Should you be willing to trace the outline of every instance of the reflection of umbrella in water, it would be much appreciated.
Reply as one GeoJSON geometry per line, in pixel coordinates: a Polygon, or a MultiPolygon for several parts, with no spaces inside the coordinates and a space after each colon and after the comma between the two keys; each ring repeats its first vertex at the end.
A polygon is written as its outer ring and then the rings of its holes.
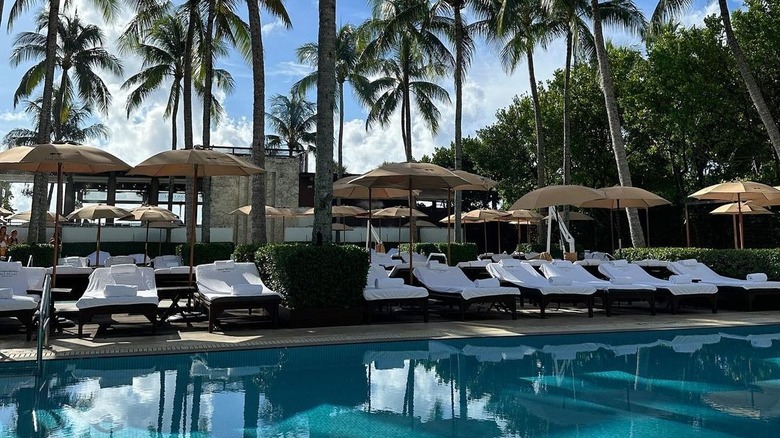
{"type": "MultiPolygon", "coordinates": [[[[96,239],[96,254],[100,255],[101,227],[101,219],[114,219],[124,217],[130,215],[129,211],[115,206],[102,204],[98,204],[79,208],[68,215],[68,220],[79,219],[96,220],[98,225],[96,239]]],[[[99,265],[99,257],[96,255],[96,265],[99,265]]]]}
{"type": "Polygon", "coordinates": [[[732,219],[734,236],[734,242],[735,248],[738,248],[738,240],[737,217],[739,215],[770,215],[774,213],[764,207],[757,205],[753,205],[752,202],[742,202],[740,206],[738,203],[731,203],[723,205],[711,211],[710,214],[717,215],[731,215],[732,219]]]}
{"type": "Polygon", "coordinates": [[[749,390],[725,391],[716,391],[703,395],[704,402],[712,408],[716,410],[740,417],[746,417],[761,420],[775,420],[780,418],[780,383],[776,380],[754,382],[749,390]]]}
{"type": "Polygon", "coordinates": [[[194,248],[197,240],[195,230],[197,218],[197,182],[198,178],[214,176],[250,176],[264,171],[263,169],[229,154],[203,149],[178,149],[159,153],[137,165],[127,175],[144,175],[156,177],[167,176],[177,176],[192,177],[192,193],[195,198],[192,202],[192,212],[188,218],[189,226],[189,235],[188,239],[189,251],[189,283],[192,284],[194,263],[194,248]]]}

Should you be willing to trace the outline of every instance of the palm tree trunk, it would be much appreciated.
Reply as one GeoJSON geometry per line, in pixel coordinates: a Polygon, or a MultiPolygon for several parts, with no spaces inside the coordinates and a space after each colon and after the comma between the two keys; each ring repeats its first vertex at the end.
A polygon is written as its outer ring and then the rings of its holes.
{"type": "Polygon", "coordinates": [[[331,239],[332,219],[333,155],[333,118],[334,96],[336,89],[335,64],[336,40],[336,0],[319,0],[317,100],[316,164],[314,207],[315,211],[312,239],[315,243],[329,243],[331,239]]]}
{"type": "Polygon", "coordinates": [[[536,80],[535,77],[533,55],[529,49],[527,56],[530,84],[534,110],[535,125],[537,149],[537,187],[540,188],[546,186],[545,157],[545,150],[546,148],[544,131],[542,121],[541,110],[536,80]]]}
{"type": "MultiPolygon", "coordinates": [[[[178,143],[177,119],[180,96],[178,91],[175,91],[175,94],[171,116],[172,124],[172,150],[176,150],[178,143]]],[[[173,210],[173,199],[175,192],[175,180],[173,176],[170,176],[168,182],[168,199],[167,206],[168,210],[173,210]]],[[[172,85],[176,90],[180,87],[181,79],[180,77],[175,77],[172,85]]],[[[168,239],[170,239],[171,231],[167,229],[166,234],[168,239]]]]}
{"type": "MultiPolygon", "coordinates": [[[[601,79],[601,84],[607,112],[613,151],[615,156],[620,184],[624,186],[632,186],[631,176],[624,144],[620,122],[617,100],[615,94],[610,65],[605,46],[600,16],[598,0],[591,0],[594,32],[595,46],[601,79]]],[[[631,238],[634,247],[645,247],[644,235],[636,209],[626,209],[631,238]]]]}
{"type": "Polygon", "coordinates": [[[66,89],[68,86],[68,69],[63,67],[61,73],[61,81],[60,86],[55,98],[52,115],[54,142],[60,142],[63,140],[62,127],[62,116],[64,101],[64,97],[66,89]]]}
{"type": "MultiPolygon", "coordinates": [[[[453,4],[454,14],[455,65],[454,77],[455,97],[455,169],[462,169],[462,99],[463,71],[465,67],[463,48],[463,24],[462,11],[463,3],[453,4]]],[[[454,200],[454,210],[455,218],[454,222],[455,234],[455,242],[462,242],[461,224],[462,206],[462,192],[456,190],[454,200]]]]}
{"type": "MultiPolygon", "coordinates": [[[[37,138],[37,143],[42,144],[50,142],[51,128],[54,73],[56,65],[57,30],[60,0],[49,0],[49,6],[47,31],[46,64],[43,92],[40,114],[39,127],[37,138]]],[[[36,173],[33,181],[33,195],[31,209],[31,219],[29,223],[28,243],[46,242],[45,214],[48,208],[46,201],[47,184],[48,178],[46,174],[36,173]]]]}
{"type": "Polygon", "coordinates": [[[343,141],[344,117],[344,82],[342,81],[338,83],[339,106],[339,129],[337,149],[337,154],[338,164],[337,175],[338,179],[343,178],[343,141]]]}
{"type": "Polygon", "coordinates": [[[719,0],[718,2],[727,42],[754,105],[764,125],[776,154],[780,157],[780,131],[763,96],[762,92],[749,68],[748,64],[734,33],[726,0],[719,0]]]}
{"type": "MultiPolygon", "coordinates": [[[[571,30],[567,30],[566,39],[566,59],[565,64],[564,81],[563,122],[563,146],[562,150],[563,162],[563,185],[571,184],[571,134],[570,111],[571,98],[570,94],[571,78],[571,70],[573,46],[573,35],[571,30]]],[[[569,206],[565,206],[563,217],[565,226],[568,228],[569,224],[569,206]]]]}
{"type": "MultiPolygon", "coordinates": [[[[192,149],[194,145],[193,133],[192,92],[193,64],[192,61],[193,56],[195,25],[198,19],[197,7],[197,3],[193,1],[189,3],[189,18],[185,44],[184,70],[183,83],[183,106],[184,128],[184,145],[185,149],[192,149]]],[[[186,221],[189,223],[193,218],[189,217],[192,207],[192,203],[197,201],[197,193],[193,193],[192,188],[191,178],[187,177],[185,183],[185,209],[186,221]]]]}
{"type": "MultiPolygon", "coordinates": [[[[203,56],[204,68],[203,122],[203,130],[202,139],[203,147],[207,149],[211,147],[210,139],[211,121],[213,73],[213,35],[215,16],[216,0],[208,0],[208,6],[206,28],[204,38],[203,56]]],[[[206,243],[210,242],[211,196],[211,178],[204,176],[202,183],[203,198],[202,209],[202,229],[201,240],[206,243]]]]}
{"type": "MultiPolygon", "coordinates": [[[[263,167],[265,166],[265,154],[264,145],[265,137],[264,128],[265,98],[265,84],[263,46],[259,6],[256,0],[247,0],[252,54],[253,102],[252,157],[253,164],[263,167]]],[[[251,227],[251,239],[253,243],[265,244],[267,240],[265,209],[266,199],[265,173],[252,175],[252,204],[251,227]]]]}
{"type": "Polygon", "coordinates": [[[406,135],[407,145],[407,149],[406,154],[407,162],[411,162],[414,160],[413,155],[412,135],[411,112],[411,101],[410,94],[411,94],[409,78],[407,74],[406,86],[404,96],[405,103],[404,107],[405,115],[404,119],[406,135]]]}

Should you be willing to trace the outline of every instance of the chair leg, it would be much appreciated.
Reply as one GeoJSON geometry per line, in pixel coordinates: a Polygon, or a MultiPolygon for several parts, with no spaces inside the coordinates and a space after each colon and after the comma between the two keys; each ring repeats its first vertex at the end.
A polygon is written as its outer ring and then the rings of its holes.
{"type": "Polygon", "coordinates": [[[507,304],[511,311],[512,315],[512,320],[516,320],[517,318],[517,309],[516,298],[512,297],[508,300],[507,304]]]}
{"type": "Polygon", "coordinates": [[[655,296],[655,294],[651,292],[649,302],[650,300],[650,307],[651,315],[654,316],[656,315],[655,296]]]}
{"type": "Polygon", "coordinates": [[[712,313],[714,314],[718,313],[717,296],[716,294],[712,294],[710,298],[712,307],[712,313]]]}
{"type": "Polygon", "coordinates": [[[593,311],[594,303],[594,298],[591,296],[586,298],[586,303],[588,310],[588,314],[589,318],[593,318],[594,314],[594,309],[593,311]]]}
{"type": "Polygon", "coordinates": [[[546,317],[545,310],[548,304],[549,304],[549,300],[545,297],[542,297],[538,299],[538,304],[540,308],[540,318],[544,319],[546,317]]]}
{"type": "Polygon", "coordinates": [[[422,303],[423,318],[425,323],[429,323],[429,317],[428,300],[429,299],[425,298],[423,299],[421,305],[422,303]]]}
{"type": "Polygon", "coordinates": [[[672,310],[671,309],[673,316],[675,313],[676,315],[680,305],[679,300],[680,300],[679,297],[675,296],[672,296],[671,302],[672,310]]]}
{"type": "Polygon", "coordinates": [[[466,311],[468,306],[465,302],[461,302],[460,304],[459,302],[459,306],[461,321],[465,321],[466,319],[466,311]]]}

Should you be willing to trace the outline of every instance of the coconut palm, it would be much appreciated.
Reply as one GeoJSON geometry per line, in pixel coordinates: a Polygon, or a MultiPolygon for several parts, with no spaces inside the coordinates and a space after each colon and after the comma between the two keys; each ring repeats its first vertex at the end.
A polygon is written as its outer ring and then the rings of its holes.
{"type": "MultiPolygon", "coordinates": [[[[263,45],[259,5],[256,0],[247,0],[251,48],[251,58],[253,85],[252,163],[261,167],[265,167],[265,152],[264,148],[265,138],[264,122],[265,106],[265,83],[263,45]]],[[[266,199],[265,176],[261,174],[252,175],[252,212],[251,216],[252,230],[252,241],[258,243],[266,243],[266,227],[265,212],[266,199]]],[[[281,0],[264,0],[263,4],[267,11],[278,19],[287,27],[291,27],[291,20],[281,0]]]]}
{"type": "MultiPolygon", "coordinates": [[[[780,157],[780,131],[764,98],[761,90],[750,69],[747,61],[736,37],[731,22],[727,0],[718,0],[721,20],[723,24],[727,43],[753,103],[762,121],[777,156],[780,157]]],[[[692,5],[694,0],[659,0],[653,14],[651,22],[653,31],[659,29],[665,21],[675,18],[692,5]]]]}
{"type": "MultiPolygon", "coordinates": [[[[360,51],[358,47],[359,31],[355,26],[348,24],[343,26],[338,30],[336,38],[336,65],[335,69],[336,79],[336,96],[339,113],[339,132],[337,140],[337,175],[339,179],[343,177],[343,139],[344,117],[344,86],[346,82],[350,83],[356,96],[361,103],[370,106],[371,96],[370,81],[366,75],[367,71],[365,63],[361,63],[360,51]]],[[[319,49],[317,43],[308,43],[299,47],[296,53],[300,62],[310,65],[316,68],[319,49]]],[[[318,72],[315,70],[295,84],[294,88],[303,93],[316,86],[318,72]]]]}
{"type": "Polygon", "coordinates": [[[317,112],[315,104],[306,100],[303,95],[294,91],[288,96],[277,94],[270,98],[270,110],[266,115],[266,120],[276,133],[267,135],[266,140],[268,147],[287,147],[290,157],[295,152],[315,152],[316,135],[313,131],[317,123],[317,112]]]}
{"type": "Polygon", "coordinates": [[[438,128],[439,111],[436,106],[436,101],[449,103],[449,95],[443,88],[432,82],[454,64],[452,55],[438,35],[446,33],[449,27],[449,21],[436,14],[431,14],[428,2],[424,0],[372,0],[373,18],[362,27],[373,36],[363,52],[363,60],[374,60],[375,71],[384,76],[371,83],[376,93],[367,121],[369,128],[375,121],[385,126],[397,108],[401,112],[401,132],[407,161],[412,161],[411,105],[413,96],[421,116],[435,134],[438,128]]]}
{"type": "MultiPolygon", "coordinates": [[[[646,29],[646,22],[642,13],[632,0],[612,0],[602,3],[597,0],[590,0],[591,6],[593,32],[595,43],[595,51],[598,63],[602,90],[604,96],[610,131],[610,135],[617,166],[619,182],[624,186],[632,186],[632,180],[627,158],[623,137],[616,95],[602,28],[603,23],[618,25],[629,31],[639,33],[646,29]]],[[[637,247],[645,246],[644,236],[636,209],[628,209],[629,228],[633,245],[637,247]]]]}

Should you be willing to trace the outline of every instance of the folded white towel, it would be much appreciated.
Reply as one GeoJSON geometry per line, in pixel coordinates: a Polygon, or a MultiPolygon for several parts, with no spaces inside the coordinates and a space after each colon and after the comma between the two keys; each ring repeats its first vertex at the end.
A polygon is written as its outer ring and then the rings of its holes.
{"type": "Polygon", "coordinates": [[[429,261],[427,264],[428,269],[434,270],[437,271],[447,271],[449,267],[446,265],[442,264],[437,261],[429,261]]]}
{"type": "Polygon", "coordinates": [[[13,289],[9,288],[0,288],[0,299],[10,299],[14,297],[13,289]]]}
{"type": "Polygon", "coordinates": [[[679,260],[678,263],[684,266],[690,266],[688,267],[696,266],[698,263],[699,262],[695,259],[682,259],[684,260],[679,260]]]}
{"type": "Polygon", "coordinates": [[[754,282],[765,282],[768,280],[768,276],[764,273],[751,273],[746,276],[747,281],[754,282]]]}
{"type": "Polygon", "coordinates": [[[498,262],[501,266],[506,267],[520,266],[520,260],[512,258],[505,258],[507,259],[502,259],[498,262]]]}
{"type": "Polygon", "coordinates": [[[624,259],[619,259],[621,260],[615,260],[611,262],[614,265],[612,266],[621,267],[626,266],[628,265],[628,261],[624,259]]]}
{"type": "Polygon", "coordinates": [[[260,295],[263,291],[263,286],[260,284],[238,284],[231,286],[231,295],[260,295]]]}
{"type": "Polygon", "coordinates": [[[474,281],[476,287],[479,288],[495,288],[500,287],[500,283],[498,279],[492,278],[488,278],[490,279],[478,279],[474,281]]]}
{"type": "Polygon", "coordinates": [[[131,274],[137,272],[138,268],[135,264],[120,264],[116,265],[112,265],[110,268],[110,272],[112,275],[117,274],[131,274]]]}
{"type": "Polygon", "coordinates": [[[376,278],[374,282],[374,287],[378,289],[382,289],[401,288],[404,286],[404,280],[401,278],[376,278]]]}
{"type": "Polygon", "coordinates": [[[553,276],[548,277],[548,281],[551,285],[558,286],[568,286],[572,284],[572,280],[570,278],[562,276],[557,276],[553,275],[553,276]]]}
{"type": "Polygon", "coordinates": [[[613,277],[609,279],[611,283],[617,285],[628,285],[633,284],[632,278],[628,277],[613,277]]]}
{"type": "Polygon", "coordinates": [[[214,264],[217,270],[223,271],[227,271],[232,270],[235,268],[235,262],[231,260],[226,260],[222,261],[215,261],[214,264]]]}
{"type": "Polygon", "coordinates": [[[572,266],[572,262],[565,260],[556,260],[552,262],[552,266],[559,268],[568,268],[572,266]]]}
{"type": "Polygon", "coordinates": [[[688,284],[693,282],[693,279],[691,275],[673,275],[669,277],[669,281],[674,284],[688,284]]]}
{"type": "Polygon", "coordinates": [[[105,286],[104,292],[104,296],[109,297],[122,297],[137,296],[138,291],[138,287],[136,285],[118,284],[109,284],[105,286]]]}

